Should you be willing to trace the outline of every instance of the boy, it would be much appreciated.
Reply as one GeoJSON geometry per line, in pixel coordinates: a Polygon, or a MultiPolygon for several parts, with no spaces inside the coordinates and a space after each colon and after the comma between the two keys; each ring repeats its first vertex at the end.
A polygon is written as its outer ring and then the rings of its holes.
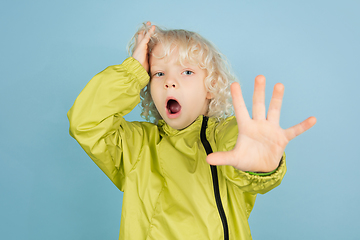
{"type": "Polygon", "coordinates": [[[94,77],[80,94],[68,114],[70,125],[70,132],[92,159],[124,194],[120,235],[120,239],[252,239],[247,220],[254,204],[257,193],[264,193],[279,185],[286,171],[284,149],[290,140],[313,126],[317,120],[312,117],[295,126],[285,130],[279,127],[280,111],[284,88],[282,84],[275,85],[267,117],[265,119],[265,78],[261,76],[256,77],[253,104],[253,118],[250,117],[243,101],[239,84],[233,82],[231,89],[236,118],[228,115],[230,77],[224,63],[224,59],[211,44],[196,33],[183,30],[162,30],[149,23],[135,35],[135,45],[132,56],[119,65],[109,67],[94,77]],[[128,122],[122,117],[132,110],[140,101],[140,91],[142,91],[143,115],[147,118],[155,117],[154,123],[144,122],[128,122]]]}

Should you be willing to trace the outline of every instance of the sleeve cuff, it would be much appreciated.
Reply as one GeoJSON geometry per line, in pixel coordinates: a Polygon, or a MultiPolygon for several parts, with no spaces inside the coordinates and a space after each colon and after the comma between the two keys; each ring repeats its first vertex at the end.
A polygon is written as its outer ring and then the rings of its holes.
{"type": "Polygon", "coordinates": [[[132,57],[128,57],[122,64],[122,66],[126,68],[130,72],[137,76],[139,83],[140,89],[144,88],[148,83],[150,78],[149,75],[144,68],[137,60],[132,57]]]}
{"type": "Polygon", "coordinates": [[[270,172],[256,172],[244,171],[247,173],[251,175],[260,176],[268,176],[276,172],[281,166],[283,162],[283,159],[285,155],[285,152],[281,158],[279,165],[276,169],[270,172]]]}

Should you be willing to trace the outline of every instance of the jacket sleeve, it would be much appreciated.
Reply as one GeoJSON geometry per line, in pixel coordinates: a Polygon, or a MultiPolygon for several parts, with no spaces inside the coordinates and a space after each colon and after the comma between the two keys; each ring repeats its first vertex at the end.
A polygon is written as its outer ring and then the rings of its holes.
{"type": "MultiPolygon", "coordinates": [[[[260,193],[263,194],[269,191],[274,188],[280,184],[285,174],[286,170],[285,154],[284,152],[282,159],[278,168],[270,174],[258,174],[249,172],[245,172],[237,169],[231,166],[219,166],[221,172],[226,179],[241,188],[244,192],[248,192],[254,194],[260,193]]],[[[216,146],[218,151],[228,151],[234,148],[235,144],[237,140],[238,132],[237,122],[235,117],[231,117],[222,122],[218,127],[216,131],[216,146]]]]}
{"type": "Polygon", "coordinates": [[[143,128],[141,124],[137,122],[130,123],[125,121],[123,116],[130,112],[140,101],[140,90],[149,82],[149,77],[142,65],[133,58],[129,57],[120,65],[110,66],[95,76],[84,88],[75,101],[68,113],[68,117],[70,124],[70,135],[75,138],[85,151],[98,166],[122,192],[126,174],[132,169],[138,159],[139,153],[141,149],[143,138],[143,128]]]}

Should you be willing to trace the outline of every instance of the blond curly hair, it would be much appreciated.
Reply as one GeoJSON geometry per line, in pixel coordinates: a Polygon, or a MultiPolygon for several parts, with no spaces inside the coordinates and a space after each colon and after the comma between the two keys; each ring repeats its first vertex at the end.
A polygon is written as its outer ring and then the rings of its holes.
{"type": "MultiPolygon", "coordinates": [[[[148,44],[149,53],[151,54],[151,50],[158,44],[162,44],[164,51],[164,56],[152,56],[160,58],[169,56],[174,49],[177,48],[179,55],[178,59],[181,65],[186,61],[197,64],[202,69],[207,70],[207,76],[204,81],[206,90],[211,93],[212,99],[210,99],[207,116],[211,117],[215,117],[219,120],[233,115],[233,108],[231,100],[230,86],[236,79],[230,70],[226,57],[217,50],[214,45],[197,33],[181,29],[166,30],[157,26],[153,35],[152,35],[148,44]]],[[[146,120],[156,124],[162,118],[156,108],[151,96],[150,89],[150,82],[140,92],[142,112],[141,115],[146,120]]],[[[130,41],[127,48],[130,56],[132,56],[137,40],[138,34],[142,32],[146,33],[151,27],[144,23],[130,41]]]]}

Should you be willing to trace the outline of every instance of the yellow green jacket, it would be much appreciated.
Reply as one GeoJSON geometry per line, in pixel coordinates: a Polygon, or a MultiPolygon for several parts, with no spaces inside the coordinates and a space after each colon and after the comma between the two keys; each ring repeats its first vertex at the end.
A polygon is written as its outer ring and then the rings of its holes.
{"type": "MultiPolygon", "coordinates": [[[[120,231],[120,239],[128,240],[153,239],[184,239],[188,240],[211,239],[224,239],[224,231],[215,200],[212,176],[210,166],[206,161],[206,153],[200,138],[200,132],[204,116],[199,116],[193,124],[182,130],[173,129],[161,119],[157,125],[146,122],[128,122],[122,117],[133,109],[140,101],[140,91],[149,82],[149,76],[139,62],[132,58],[128,58],[120,65],[110,66],[95,76],[85,87],[68,113],[70,124],[70,133],[98,166],[120,190],[124,192],[120,231]]],[[[227,219],[229,239],[243,240],[251,239],[248,218],[253,207],[257,193],[265,193],[279,185],[286,171],[285,157],[275,172],[265,177],[238,170],[230,166],[217,166],[217,173],[221,201],[227,219]]],[[[236,119],[231,117],[219,122],[213,118],[208,119],[206,137],[214,152],[231,150],[236,142],[238,131],[236,119]]]]}

